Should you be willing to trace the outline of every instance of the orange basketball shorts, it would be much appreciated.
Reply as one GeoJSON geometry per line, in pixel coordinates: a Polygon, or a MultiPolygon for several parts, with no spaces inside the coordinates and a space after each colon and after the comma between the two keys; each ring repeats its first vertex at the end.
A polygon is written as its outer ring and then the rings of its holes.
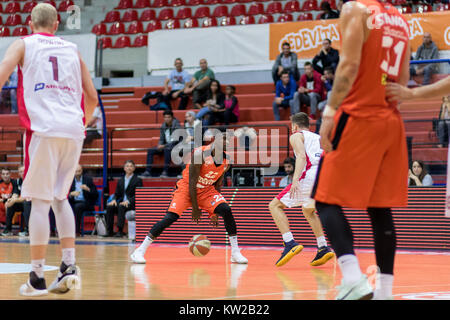
{"type": "Polygon", "coordinates": [[[314,199],[320,202],[354,208],[382,207],[396,207],[407,206],[408,161],[406,140],[404,130],[403,122],[398,111],[395,111],[386,118],[378,119],[367,119],[353,117],[344,112],[340,111],[335,115],[335,127],[332,137],[333,151],[324,154],[321,160],[312,193],[314,199]]]}

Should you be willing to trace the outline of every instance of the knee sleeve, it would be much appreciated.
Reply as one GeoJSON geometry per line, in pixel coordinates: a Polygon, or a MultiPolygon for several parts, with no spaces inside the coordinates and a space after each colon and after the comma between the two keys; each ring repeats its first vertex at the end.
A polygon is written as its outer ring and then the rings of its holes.
{"type": "Polygon", "coordinates": [[[51,202],[49,201],[38,199],[32,199],[32,205],[29,223],[30,246],[43,245],[47,245],[48,243],[50,230],[49,217],[49,213],[51,205],[51,202]]]}
{"type": "Polygon", "coordinates": [[[154,239],[158,237],[164,230],[178,220],[179,217],[180,216],[172,212],[167,212],[163,219],[156,223],[149,232],[148,236],[154,239]]]}
{"type": "Polygon", "coordinates": [[[56,226],[58,233],[59,239],[70,238],[75,238],[75,224],[74,215],[71,207],[68,200],[59,200],[55,199],[52,203],[52,208],[54,212],[55,218],[56,226]]]}
{"type": "Polygon", "coordinates": [[[214,213],[222,217],[224,221],[225,228],[229,236],[233,236],[237,234],[237,229],[236,225],[231,209],[228,204],[224,203],[223,203],[216,207],[214,213]]]}

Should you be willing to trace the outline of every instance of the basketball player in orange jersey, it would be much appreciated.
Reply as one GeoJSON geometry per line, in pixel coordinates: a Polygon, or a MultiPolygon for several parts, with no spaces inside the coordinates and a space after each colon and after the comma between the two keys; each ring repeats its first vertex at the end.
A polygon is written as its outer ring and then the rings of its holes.
{"type": "Polygon", "coordinates": [[[301,112],[291,116],[292,132],[290,139],[296,158],[294,175],[292,180],[292,184],[288,185],[278,196],[273,199],[269,205],[270,212],[274,220],[282,235],[284,243],[284,249],[280,257],[276,263],[278,267],[282,266],[303,249],[303,246],[298,244],[290,231],[289,222],[283,210],[287,207],[295,207],[302,206],[302,211],[313,231],[317,241],[318,251],[315,257],[310,264],[312,266],[319,266],[324,264],[329,260],[334,257],[334,254],[327,245],[320,220],[316,213],[315,204],[314,200],[310,198],[311,192],[317,172],[319,161],[323,152],[320,146],[320,136],[309,131],[309,116],[305,113],[301,112]]]}
{"type": "Polygon", "coordinates": [[[225,133],[216,135],[214,142],[207,146],[203,146],[195,149],[192,155],[191,163],[186,166],[182,173],[183,177],[177,182],[176,189],[173,194],[173,198],[171,203],[164,218],[154,225],[151,229],[143,242],[130,256],[131,260],[135,263],[146,263],[144,256],[146,251],[149,246],[164,230],[177,221],[179,217],[184,211],[190,207],[192,208],[192,220],[198,223],[201,218],[201,209],[207,211],[214,227],[218,225],[218,215],[223,218],[225,227],[228,234],[231,247],[231,262],[245,264],[249,261],[240,253],[238,245],[236,224],[230,207],[220,192],[223,182],[224,176],[229,167],[229,163],[225,150],[228,143],[228,138],[225,133]]]}
{"type": "Polygon", "coordinates": [[[402,119],[395,103],[388,103],[385,98],[385,88],[388,81],[406,84],[409,78],[409,25],[396,8],[387,3],[382,3],[375,0],[360,0],[345,3],[340,16],[341,47],[340,58],[331,95],[323,114],[323,121],[320,131],[322,147],[326,153],[322,157],[312,194],[322,223],[333,248],[338,258],[338,263],[343,277],[336,299],[342,300],[371,299],[374,294],[366,276],[362,274],[353,246],[353,235],[349,224],[342,211],[342,207],[362,208],[367,209],[373,229],[376,261],[380,271],[380,286],[376,288],[375,299],[392,299],[393,270],[396,245],[396,236],[390,207],[403,207],[407,205],[407,186],[408,164],[406,142],[402,119]]]}
{"type": "Polygon", "coordinates": [[[85,135],[84,119],[86,114],[90,116],[97,104],[97,94],[88,69],[81,58],[76,45],[54,35],[58,27],[57,11],[51,4],[40,3],[32,9],[30,27],[33,34],[14,41],[7,50],[4,58],[0,65],[0,88],[18,65],[18,84],[17,95],[20,123],[25,128],[24,145],[25,171],[22,192],[23,198],[31,198],[32,206],[29,222],[31,261],[31,270],[28,281],[20,287],[20,294],[26,296],[38,296],[45,295],[49,292],[63,294],[75,287],[80,280],[79,268],[75,264],[75,228],[73,212],[68,202],[67,197],[79,160],[85,135]],[[50,232],[48,214],[51,206],[53,208],[62,251],[62,260],[58,274],[47,290],[44,275],[45,256],[50,232]]]}

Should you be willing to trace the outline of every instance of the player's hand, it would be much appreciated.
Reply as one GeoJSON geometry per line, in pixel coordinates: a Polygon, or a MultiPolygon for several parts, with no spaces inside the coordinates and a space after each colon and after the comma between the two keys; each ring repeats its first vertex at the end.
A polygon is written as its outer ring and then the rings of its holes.
{"type": "Polygon", "coordinates": [[[219,223],[219,222],[217,214],[215,214],[211,216],[210,219],[210,224],[214,227],[218,227],[219,223]]]}
{"type": "Polygon", "coordinates": [[[294,181],[291,186],[290,191],[290,199],[293,199],[297,197],[300,190],[299,181],[294,181]]]}
{"type": "Polygon", "coordinates": [[[193,207],[192,210],[192,221],[197,223],[198,224],[201,220],[201,212],[199,208],[198,207],[196,208],[193,207]]]}
{"type": "Polygon", "coordinates": [[[400,101],[412,99],[413,95],[412,90],[397,83],[387,83],[386,88],[386,98],[388,102],[400,101]]]}
{"type": "Polygon", "coordinates": [[[323,116],[322,119],[322,123],[320,128],[320,132],[319,132],[321,137],[320,141],[322,150],[323,150],[328,153],[332,151],[333,149],[332,144],[330,140],[332,131],[334,126],[334,122],[333,117],[329,116],[323,116]]]}

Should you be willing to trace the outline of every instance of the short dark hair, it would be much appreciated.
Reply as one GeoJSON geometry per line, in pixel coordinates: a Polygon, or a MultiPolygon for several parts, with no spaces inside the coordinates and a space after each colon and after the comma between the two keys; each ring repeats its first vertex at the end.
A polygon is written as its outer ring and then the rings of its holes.
{"type": "Polygon", "coordinates": [[[323,40],[330,42],[328,43],[331,44],[331,40],[327,38],[323,40]]]}
{"type": "Polygon", "coordinates": [[[163,116],[167,115],[171,115],[169,116],[174,117],[174,115],[172,111],[170,110],[166,110],[163,112],[163,116]]]}
{"type": "Polygon", "coordinates": [[[307,114],[303,112],[299,112],[291,116],[291,122],[296,124],[300,127],[310,128],[309,127],[309,118],[307,114]]]}
{"type": "Polygon", "coordinates": [[[288,157],[283,161],[283,165],[287,164],[291,164],[294,168],[295,166],[295,159],[292,157],[288,157]]]}
{"type": "Polygon", "coordinates": [[[2,171],[6,171],[10,172],[12,171],[8,168],[4,167],[0,170],[2,171]]]}
{"type": "Polygon", "coordinates": [[[288,46],[290,49],[290,43],[288,42],[283,42],[282,44],[282,48],[284,46],[288,46]]]}
{"type": "Polygon", "coordinates": [[[304,67],[308,66],[312,66],[312,63],[308,61],[304,63],[304,67]]]}
{"type": "Polygon", "coordinates": [[[231,88],[234,94],[236,91],[236,87],[233,85],[227,85],[227,87],[231,88]]]}
{"type": "Polygon", "coordinates": [[[334,68],[332,67],[326,67],[325,69],[324,67],[324,72],[327,71],[331,73],[332,74],[334,74],[334,68]]]}
{"type": "Polygon", "coordinates": [[[135,168],[136,166],[134,161],[130,159],[131,160],[126,160],[124,163],[124,167],[127,163],[131,163],[135,168]]]}
{"type": "Polygon", "coordinates": [[[282,75],[283,76],[285,74],[289,75],[289,71],[288,70],[284,70],[281,72],[280,79],[282,75]]]}

